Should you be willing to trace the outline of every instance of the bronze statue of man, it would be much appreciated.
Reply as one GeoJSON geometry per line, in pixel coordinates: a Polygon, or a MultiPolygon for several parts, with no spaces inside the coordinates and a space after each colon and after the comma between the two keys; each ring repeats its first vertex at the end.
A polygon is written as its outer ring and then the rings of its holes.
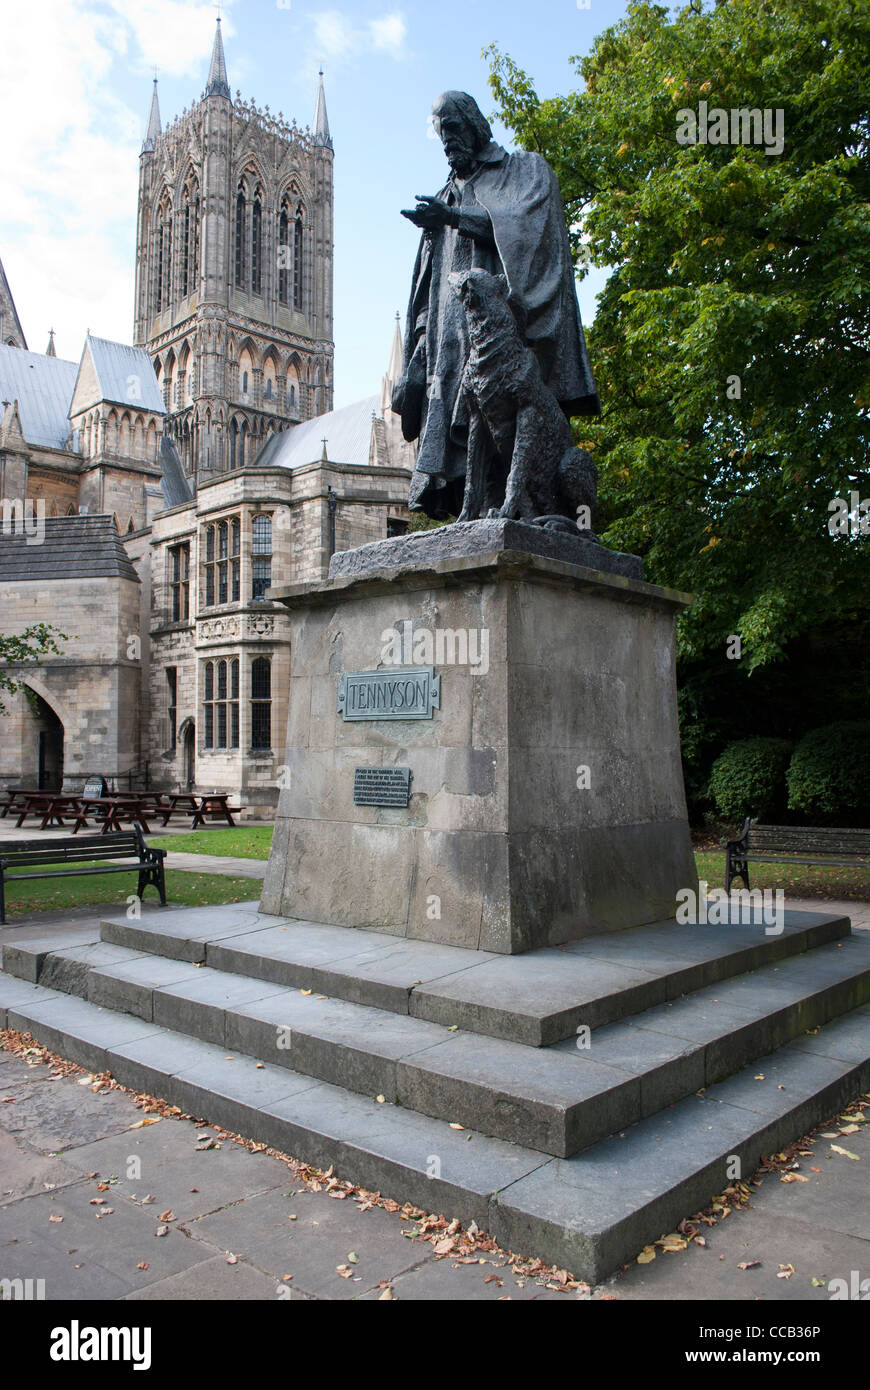
{"type": "Polygon", "coordinates": [[[491,128],[473,98],[464,92],[448,91],[433,106],[433,122],[450,165],[450,179],[434,198],[417,194],[417,207],[402,214],[424,231],[415,263],[405,334],[403,375],[392,399],[392,409],[401,416],[404,438],[418,441],[418,453],[408,506],[437,519],[460,514],[466,482],[469,407],[462,385],[470,349],[465,311],[448,277],[474,268],[506,278],[510,305],[523,342],[534,354],[544,383],[567,415],[598,414],[599,404],[583,335],[561,195],[553,170],[539,154],[524,152],[510,153],[493,141],[491,128]]]}

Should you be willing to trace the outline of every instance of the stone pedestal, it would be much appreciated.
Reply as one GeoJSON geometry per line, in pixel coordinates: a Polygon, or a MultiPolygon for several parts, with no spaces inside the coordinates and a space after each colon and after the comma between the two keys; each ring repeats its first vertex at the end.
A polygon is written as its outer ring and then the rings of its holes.
{"type": "Polygon", "coordinates": [[[679,749],[674,668],[674,621],[688,597],[640,581],[638,560],[613,554],[588,539],[562,537],[519,522],[483,521],[371,545],[335,557],[329,581],[271,590],[291,617],[291,678],[284,781],[261,907],[265,912],[493,952],[514,953],[673,916],[678,889],[697,886],[687,821],[679,749]],[[440,705],[429,718],[345,720],[337,709],[342,675],[432,666],[440,681],[440,705]],[[358,767],[410,768],[410,799],[407,808],[354,804],[354,773],[358,767]]]}

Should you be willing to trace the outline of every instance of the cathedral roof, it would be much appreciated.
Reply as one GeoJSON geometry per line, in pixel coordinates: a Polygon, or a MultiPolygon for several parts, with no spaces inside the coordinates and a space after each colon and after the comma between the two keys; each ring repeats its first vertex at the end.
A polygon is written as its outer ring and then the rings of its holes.
{"type": "Polygon", "coordinates": [[[368,465],[371,440],[372,417],[379,407],[381,397],[374,395],[348,406],[323,414],[271,437],[254,461],[254,466],[277,466],[292,469],[320,461],[323,453],[323,438],[327,440],[326,450],[329,462],[356,465],[368,465]]]}
{"type": "Polygon", "coordinates": [[[184,472],[183,465],[173,440],[168,435],[162,435],[160,443],[161,485],[165,507],[170,508],[193,501],[193,495],[184,472]]]}
{"type": "Polygon", "coordinates": [[[221,34],[221,21],[218,17],[209,74],[205,92],[206,96],[217,95],[231,98],[221,34]]]}
{"type": "Polygon", "coordinates": [[[119,536],[112,515],[75,515],[66,517],[44,517],[45,535],[40,544],[29,544],[25,529],[3,528],[0,532],[0,584],[8,581],[122,577],[139,582],[138,575],[119,536]]]}
{"type": "Polygon", "coordinates": [[[70,433],[68,413],[78,370],[76,363],[0,344],[0,400],[9,401],[17,400],[22,431],[28,443],[35,446],[63,449],[70,433]]]}
{"type": "Polygon", "coordinates": [[[68,404],[70,412],[76,414],[101,400],[105,402],[164,415],[166,411],[150,357],[145,349],[98,338],[88,334],[79,366],[75,389],[68,404]]]}

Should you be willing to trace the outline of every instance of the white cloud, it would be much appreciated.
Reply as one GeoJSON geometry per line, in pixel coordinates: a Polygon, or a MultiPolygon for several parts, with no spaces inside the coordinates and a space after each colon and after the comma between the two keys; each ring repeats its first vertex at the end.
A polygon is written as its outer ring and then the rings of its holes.
{"type": "Polygon", "coordinates": [[[357,45],[357,34],[352,21],[338,11],[333,10],[316,15],[314,23],[314,36],[318,52],[323,59],[340,60],[352,52],[357,45]]]}
{"type": "Polygon", "coordinates": [[[404,58],[407,29],[403,15],[398,10],[357,25],[348,15],[337,9],[329,9],[314,16],[312,56],[316,59],[327,60],[334,65],[361,54],[379,52],[398,60],[404,58]]]}
{"type": "Polygon", "coordinates": [[[108,11],[102,0],[43,0],[38,4],[22,4],[6,19],[0,55],[0,85],[6,111],[22,113],[20,121],[8,122],[4,150],[4,231],[0,251],[30,349],[43,352],[51,326],[55,327],[57,355],[78,361],[85,330],[128,343],[132,337],[134,256],[139,152],[147,113],[148,85],[145,81],[130,94],[132,103],[112,92],[108,82],[117,65],[145,74],[154,63],[165,73],[202,78],[213,41],[215,9],[203,0],[110,0],[108,11]]]}
{"type": "Polygon", "coordinates": [[[395,12],[369,22],[368,26],[371,36],[372,46],[377,50],[386,51],[397,59],[403,56],[404,46],[407,30],[403,16],[399,12],[395,12]]]}

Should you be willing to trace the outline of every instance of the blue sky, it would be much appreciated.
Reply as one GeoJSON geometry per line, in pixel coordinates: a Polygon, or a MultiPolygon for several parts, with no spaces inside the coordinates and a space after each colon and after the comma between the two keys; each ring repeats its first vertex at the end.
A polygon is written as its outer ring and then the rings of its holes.
{"type": "MultiPolygon", "coordinates": [[[[625,0],[590,0],[589,8],[578,8],[577,0],[346,0],[233,0],[221,9],[230,88],[306,125],[313,119],[318,66],[324,64],[327,102],[335,149],[335,283],[336,405],[376,392],[388,359],[395,311],[404,312],[418,233],[398,213],[419,193],[434,193],[443,182],[447,165],[427,121],[433,98],[446,87],[469,90],[489,115],[494,109],[481,50],[494,41],[530,73],[541,96],[568,90],[578,82],[569,58],[588,52],[595,35],[622,16],[625,0]]],[[[22,112],[19,124],[7,120],[4,165],[7,187],[0,229],[0,252],[31,350],[42,351],[53,326],[59,355],[77,361],[86,329],[122,341],[131,340],[138,157],[148,112],[153,68],[157,66],[163,124],[199,97],[205,82],[218,7],[184,0],[41,0],[12,9],[7,0],[0,68],[5,110],[22,112]]],[[[590,321],[602,276],[593,274],[579,288],[584,321],[590,321]]],[[[496,138],[508,139],[496,124],[496,138]]]]}

